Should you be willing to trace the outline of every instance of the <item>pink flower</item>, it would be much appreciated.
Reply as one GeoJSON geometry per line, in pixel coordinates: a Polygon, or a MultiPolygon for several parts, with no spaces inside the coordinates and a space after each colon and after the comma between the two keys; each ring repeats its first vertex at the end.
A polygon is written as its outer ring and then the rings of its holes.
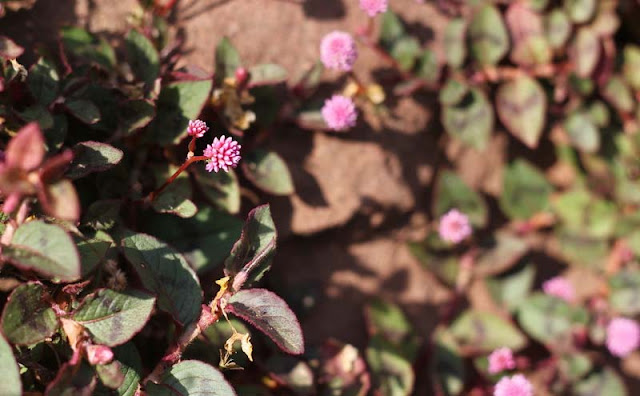
{"type": "Polygon", "coordinates": [[[515,362],[511,348],[506,347],[495,349],[488,357],[489,362],[489,366],[488,370],[490,374],[496,374],[503,371],[507,370],[511,370],[515,368],[515,362]]]}
{"type": "Polygon", "coordinates": [[[85,348],[85,352],[88,360],[91,365],[100,365],[109,363],[113,359],[114,355],[112,350],[108,347],[103,345],[87,345],[85,348]]]}
{"type": "Polygon", "coordinates": [[[225,138],[224,134],[223,136],[214,138],[213,143],[207,146],[204,151],[203,155],[208,158],[206,166],[206,170],[210,172],[218,172],[221,168],[226,172],[230,171],[228,167],[235,168],[241,159],[240,152],[241,145],[240,145],[230,137],[225,138]]]}
{"type": "Polygon", "coordinates": [[[344,71],[350,71],[357,58],[357,50],[355,42],[350,34],[339,31],[333,31],[325,36],[321,43],[320,50],[321,60],[325,67],[344,71]]]}
{"type": "Polygon", "coordinates": [[[442,239],[448,242],[455,243],[459,243],[471,235],[472,229],[468,217],[456,209],[452,209],[441,217],[439,223],[439,234],[442,239]]]}
{"type": "Polygon", "coordinates": [[[612,355],[619,357],[623,357],[629,354],[639,346],[640,340],[640,327],[636,321],[622,317],[618,317],[611,320],[608,325],[606,331],[606,345],[612,355]]]}
{"type": "Polygon", "coordinates": [[[204,135],[209,129],[205,122],[201,120],[197,119],[199,120],[191,120],[189,121],[187,131],[189,136],[200,138],[204,136],[204,135]]]}
{"type": "Polygon", "coordinates": [[[386,12],[388,7],[388,0],[360,0],[359,4],[361,9],[367,13],[369,17],[373,17],[380,13],[386,12]]]}
{"type": "Polygon", "coordinates": [[[570,302],[574,300],[575,296],[574,289],[571,283],[565,278],[561,276],[556,276],[544,282],[542,286],[544,293],[551,296],[557,297],[565,301],[570,302]]]}
{"type": "Polygon", "coordinates": [[[494,391],[494,396],[533,396],[533,387],[531,383],[521,374],[517,374],[511,377],[503,377],[496,385],[494,391]]]}
{"type": "Polygon", "coordinates": [[[350,98],[340,95],[335,95],[328,99],[327,99],[321,111],[323,118],[330,129],[337,131],[342,131],[354,126],[355,126],[357,119],[357,113],[355,105],[350,98]]]}

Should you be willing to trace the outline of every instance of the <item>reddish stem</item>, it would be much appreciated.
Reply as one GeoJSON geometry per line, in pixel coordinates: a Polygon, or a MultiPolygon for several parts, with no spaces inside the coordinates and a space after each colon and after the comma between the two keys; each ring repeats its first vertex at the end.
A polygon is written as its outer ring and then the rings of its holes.
{"type": "Polygon", "coordinates": [[[147,198],[148,202],[153,202],[155,198],[179,176],[182,172],[188,168],[188,166],[195,162],[208,160],[208,157],[204,156],[194,156],[185,161],[181,167],[160,187],[154,191],[150,193],[147,198]]]}

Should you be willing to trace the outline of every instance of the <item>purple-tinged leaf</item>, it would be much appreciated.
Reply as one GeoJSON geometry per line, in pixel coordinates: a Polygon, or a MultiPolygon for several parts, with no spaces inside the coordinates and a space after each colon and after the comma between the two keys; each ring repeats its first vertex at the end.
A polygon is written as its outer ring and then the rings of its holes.
{"type": "Polygon", "coordinates": [[[577,24],[585,23],[592,18],[596,10],[598,4],[598,0],[564,0],[564,8],[568,15],[571,20],[577,24]]]}
{"type": "Polygon", "coordinates": [[[140,278],[145,288],[157,296],[159,309],[169,313],[179,322],[184,325],[197,321],[201,313],[202,291],[197,276],[187,262],[183,255],[165,243],[149,235],[138,233],[130,233],[120,242],[125,256],[132,265],[140,278]]]}
{"type": "Polygon", "coordinates": [[[119,362],[115,360],[111,362],[103,365],[99,365],[95,366],[96,373],[103,384],[107,387],[113,389],[118,389],[123,383],[125,378],[123,373],[119,362]]]}
{"type": "Polygon", "coordinates": [[[294,391],[297,396],[310,396],[315,394],[314,377],[314,373],[308,364],[301,360],[291,356],[274,354],[266,361],[266,367],[271,378],[279,384],[286,386],[294,391]]]}
{"type": "Polygon", "coordinates": [[[123,156],[123,151],[108,144],[94,141],[87,141],[76,144],[73,148],[74,158],[68,170],[66,175],[74,180],[85,176],[91,173],[106,171],[120,162],[123,156]]]}
{"type": "Polygon", "coordinates": [[[235,243],[229,256],[225,262],[225,274],[231,276],[235,277],[233,286],[236,291],[248,280],[251,282],[259,280],[269,268],[271,260],[276,248],[277,232],[271,216],[269,204],[255,208],[249,213],[241,234],[240,239],[235,243]]]}
{"type": "Polygon", "coordinates": [[[24,51],[24,49],[18,45],[11,39],[5,36],[0,35],[0,57],[6,60],[14,59],[20,56],[24,51]]]}
{"type": "Polygon", "coordinates": [[[248,86],[252,87],[266,85],[274,85],[286,81],[287,77],[287,70],[281,66],[276,64],[262,64],[251,67],[249,71],[251,78],[248,86]]]}
{"type": "Polygon", "coordinates": [[[84,99],[72,99],[63,104],[69,113],[85,124],[95,124],[100,121],[101,117],[101,113],[99,108],[91,101],[84,99]]]}
{"type": "Polygon", "coordinates": [[[55,313],[50,304],[47,300],[49,297],[43,285],[39,283],[28,283],[20,286],[15,289],[8,298],[2,314],[2,332],[11,343],[19,345],[31,345],[42,341],[53,335],[60,325],[55,313]]]}
{"type": "Polygon", "coordinates": [[[130,100],[120,104],[119,111],[119,118],[124,131],[125,135],[129,135],[142,128],[147,126],[153,119],[156,115],[156,108],[153,102],[149,100],[130,100]]]}
{"type": "Polygon", "coordinates": [[[79,218],[81,209],[80,202],[73,183],[68,180],[64,179],[55,183],[47,185],[45,189],[46,199],[41,201],[41,204],[46,213],[59,219],[70,221],[75,223],[79,218]]]}
{"type": "Polygon", "coordinates": [[[2,384],[2,391],[9,395],[18,395],[22,394],[22,385],[20,377],[19,368],[12,351],[11,345],[0,334],[0,371],[3,375],[2,384]]]}
{"type": "Polygon", "coordinates": [[[474,350],[488,352],[500,347],[507,347],[516,350],[523,348],[528,342],[526,337],[519,331],[515,325],[507,321],[494,313],[488,312],[467,310],[455,320],[450,329],[452,334],[460,344],[474,350]]]}
{"type": "Polygon", "coordinates": [[[505,83],[498,88],[496,99],[496,109],[499,117],[502,122],[512,134],[530,148],[536,148],[542,133],[545,123],[545,117],[547,106],[547,99],[543,89],[536,80],[526,76],[522,76],[505,83]]]}
{"type": "Polygon", "coordinates": [[[190,395],[209,396],[235,396],[236,393],[232,387],[226,380],[221,372],[206,363],[194,360],[185,360],[173,366],[164,373],[159,383],[148,382],[146,386],[146,394],[149,396],[186,396],[190,395]]]}
{"type": "Polygon", "coordinates": [[[97,384],[97,379],[91,367],[83,361],[78,366],[67,363],[63,364],[59,370],[54,380],[48,384],[45,392],[45,396],[66,396],[70,395],[77,396],[92,396],[97,384]]]}
{"type": "Polygon", "coordinates": [[[270,291],[263,289],[250,289],[248,290],[242,290],[234,294],[229,300],[226,309],[235,315],[245,320],[261,331],[274,341],[283,351],[293,354],[300,354],[304,353],[304,341],[302,331],[299,323],[295,315],[288,306],[285,301],[270,291]]]}
{"type": "Polygon", "coordinates": [[[494,114],[493,109],[485,94],[478,89],[471,89],[467,95],[456,105],[448,106],[444,106],[441,116],[442,122],[447,133],[476,149],[481,150],[486,148],[492,131],[494,126],[494,114]]]}
{"type": "Polygon", "coordinates": [[[408,396],[412,394],[413,388],[415,381],[415,375],[411,363],[405,357],[398,353],[396,346],[388,342],[380,334],[372,337],[366,350],[366,359],[371,370],[372,377],[376,387],[383,395],[404,396],[408,396]]]}
{"type": "Polygon", "coordinates": [[[81,275],[80,258],[76,247],[71,237],[59,226],[47,224],[42,221],[31,221],[22,225],[17,229],[10,245],[2,247],[2,257],[23,270],[32,270],[51,278],[55,282],[71,282],[79,279],[81,275]]]}
{"type": "Polygon", "coordinates": [[[584,27],[579,29],[569,49],[570,58],[574,66],[576,75],[580,77],[589,77],[594,71],[600,59],[602,50],[597,35],[592,30],[587,27],[584,27]]]}
{"type": "Polygon", "coordinates": [[[122,292],[118,292],[108,289],[101,289],[87,296],[71,316],[72,319],[87,329],[95,342],[109,346],[115,346],[125,343],[142,329],[150,317],[155,301],[155,297],[142,292],[133,290],[122,292]]]}
{"type": "Polygon", "coordinates": [[[22,127],[17,135],[10,140],[5,151],[5,163],[10,167],[18,168],[29,171],[35,169],[41,164],[45,154],[45,145],[44,138],[37,123],[33,122],[22,127]]]}
{"type": "Polygon", "coordinates": [[[562,48],[570,37],[572,30],[572,26],[570,21],[566,14],[560,9],[555,9],[546,16],[545,25],[545,32],[548,42],[552,48],[557,49],[562,48]]]}
{"type": "Polygon", "coordinates": [[[280,196],[285,196],[293,194],[295,190],[292,178],[287,165],[281,157],[275,152],[257,149],[247,155],[242,162],[242,168],[247,178],[258,187],[268,193],[280,196]]]}
{"type": "Polygon", "coordinates": [[[508,51],[509,47],[509,36],[501,14],[495,6],[487,4],[478,9],[471,20],[468,31],[471,44],[471,51],[474,57],[482,66],[493,65],[500,61],[508,51]]]}

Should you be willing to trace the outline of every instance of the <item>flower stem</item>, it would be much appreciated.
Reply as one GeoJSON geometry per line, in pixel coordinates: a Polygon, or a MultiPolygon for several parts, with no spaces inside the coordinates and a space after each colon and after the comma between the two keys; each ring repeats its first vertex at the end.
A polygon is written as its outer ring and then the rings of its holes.
{"type": "Polygon", "coordinates": [[[194,156],[185,161],[179,169],[170,177],[167,180],[162,186],[152,192],[148,195],[147,200],[149,203],[154,201],[155,198],[179,176],[182,172],[188,168],[188,166],[195,162],[208,160],[207,156],[194,156]]]}

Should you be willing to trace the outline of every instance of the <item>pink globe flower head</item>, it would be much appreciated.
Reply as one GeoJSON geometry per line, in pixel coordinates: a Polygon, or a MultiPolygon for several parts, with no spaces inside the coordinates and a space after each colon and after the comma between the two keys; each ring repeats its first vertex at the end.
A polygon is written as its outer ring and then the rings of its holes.
{"type": "Polygon", "coordinates": [[[240,152],[241,146],[230,137],[227,137],[223,136],[214,138],[213,142],[205,148],[203,155],[207,158],[206,170],[210,172],[217,172],[221,169],[228,173],[229,168],[235,168],[240,160],[241,158],[240,152]]]}
{"type": "Polygon", "coordinates": [[[511,348],[506,347],[495,349],[488,357],[489,365],[488,370],[490,374],[496,374],[503,371],[508,370],[513,370],[516,365],[511,348]]]}
{"type": "Polygon", "coordinates": [[[388,7],[388,0],[360,0],[359,3],[361,9],[367,13],[369,17],[373,17],[378,14],[386,12],[388,7]]]}
{"type": "Polygon", "coordinates": [[[439,223],[439,236],[445,241],[456,244],[462,241],[471,235],[472,231],[471,225],[467,216],[456,209],[452,209],[441,217],[439,223]]]}
{"type": "Polygon", "coordinates": [[[557,297],[565,301],[570,302],[574,301],[575,297],[575,292],[573,287],[571,283],[565,278],[561,276],[556,276],[544,282],[542,286],[544,293],[551,296],[557,297]]]}
{"type": "Polygon", "coordinates": [[[606,331],[606,345],[611,354],[618,357],[624,357],[636,349],[640,343],[640,327],[636,321],[622,317],[618,317],[611,320],[608,325],[606,331]]]}
{"type": "Polygon", "coordinates": [[[187,131],[188,135],[196,138],[200,138],[204,136],[204,135],[209,129],[208,127],[204,121],[197,119],[199,120],[191,120],[189,121],[187,131]]]}
{"type": "Polygon", "coordinates": [[[357,51],[356,44],[351,35],[347,33],[339,31],[333,31],[325,36],[322,40],[320,47],[321,60],[325,67],[342,71],[350,71],[357,58],[357,51]]]}
{"type": "Polygon", "coordinates": [[[531,383],[527,380],[525,376],[520,374],[517,374],[511,377],[503,377],[496,385],[494,391],[494,396],[533,396],[533,387],[531,383]]]}
{"type": "Polygon", "coordinates": [[[357,111],[354,103],[350,98],[340,95],[335,95],[328,99],[327,99],[321,111],[323,118],[330,129],[336,131],[343,131],[356,125],[357,117],[357,111]]]}

